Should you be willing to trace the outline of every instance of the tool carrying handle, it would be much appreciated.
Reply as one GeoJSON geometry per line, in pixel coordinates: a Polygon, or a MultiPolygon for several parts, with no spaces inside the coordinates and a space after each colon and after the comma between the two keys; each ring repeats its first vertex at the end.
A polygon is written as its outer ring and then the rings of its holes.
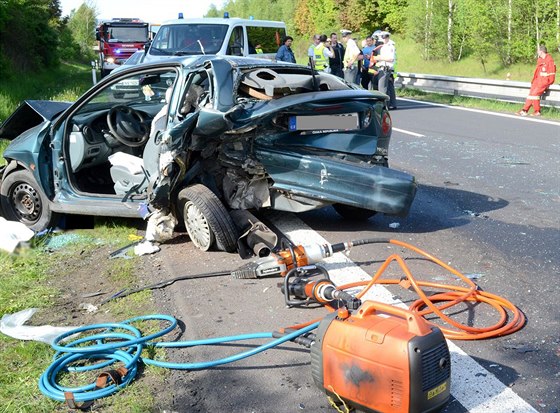
{"type": "Polygon", "coordinates": [[[361,318],[365,318],[372,315],[377,312],[388,314],[401,318],[407,321],[408,331],[413,334],[420,336],[423,336],[431,333],[431,329],[425,320],[416,313],[409,310],[380,302],[367,300],[363,303],[357,311],[356,317],[361,318]]]}

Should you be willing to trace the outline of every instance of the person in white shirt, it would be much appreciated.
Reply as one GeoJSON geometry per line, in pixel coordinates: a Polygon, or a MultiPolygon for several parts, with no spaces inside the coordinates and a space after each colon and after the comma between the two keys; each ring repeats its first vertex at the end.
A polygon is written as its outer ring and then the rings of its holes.
{"type": "Polygon", "coordinates": [[[347,82],[351,83],[355,83],[358,72],[358,63],[357,61],[360,55],[360,50],[354,40],[350,36],[352,32],[349,30],[344,29],[341,30],[342,38],[343,43],[345,43],[345,53],[343,61],[344,78],[347,82]]]}
{"type": "Polygon", "coordinates": [[[380,36],[384,43],[380,49],[378,55],[374,57],[377,67],[379,67],[378,80],[378,85],[379,91],[388,95],[389,97],[389,109],[397,109],[393,75],[396,56],[396,50],[395,43],[390,38],[390,33],[386,32],[382,32],[380,36]]]}

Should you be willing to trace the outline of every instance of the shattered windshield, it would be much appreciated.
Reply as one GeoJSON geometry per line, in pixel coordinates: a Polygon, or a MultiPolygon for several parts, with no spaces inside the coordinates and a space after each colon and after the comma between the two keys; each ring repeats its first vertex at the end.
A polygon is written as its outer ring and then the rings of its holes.
{"type": "Polygon", "coordinates": [[[150,49],[150,54],[155,55],[187,55],[216,54],[220,49],[224,40],[228,29],[228,25],[222,24],[179,24],[175,25],[166,25],[161,27],[156,36],[150,49]]]}

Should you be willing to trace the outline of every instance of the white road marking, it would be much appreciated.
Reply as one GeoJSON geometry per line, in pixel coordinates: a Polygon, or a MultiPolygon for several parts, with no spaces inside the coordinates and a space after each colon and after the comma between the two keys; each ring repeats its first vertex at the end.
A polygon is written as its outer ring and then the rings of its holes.
{"type": "MultiPolygon", "coordinates": [[[[547,124],[551,125],[560,126],[560,122],[553,121],[542,119],[538,117],[534,117],[528,116],[522,117],[514,114],[510,114],[488,111],[483,110],[479,109],[468,108],[437,103],[421,101],[411,99],[403,98],[397,98],[403,101],[432,106],[442,107],[456,110],[460,110],[478,113],[496,116],[534,122],[547,124]]],[[[521,103],[520,106],[521,109],[521,103]]]]}
{"type": "Polygon", "coordinates": [[[410,131],[405,130],[398,128],[394,128],[393,126],[392,130],[395,131],[406,134],[421,138],[425,137],[425,135],[424,135],[410,131]]]}
{"type": "MultiPolygon", "coordinates": [[[[451,354],[452,369],[451,384],[451,392],[457,401],[471,413],[539,413],[535,409],[509,388],[501,382],[490,372],[484,368],[452,342],[448,340],[448,344],[451,354]]],[[[271,212],[269,216],[275,226],[293,242],[301,245],[322,244],[329,242],[293,214],[271,212]]],[[[371,279],[369,275],[343,254],[338,253],[322,262],[334,283],[339,285],[357,281],[371,279]]],[[[380,285],[376,285],[362,298],[367,299],[373,299],[383,302],[406,307],[402,301],[394,299],[392,294],[384,287],[380,285]]]]}

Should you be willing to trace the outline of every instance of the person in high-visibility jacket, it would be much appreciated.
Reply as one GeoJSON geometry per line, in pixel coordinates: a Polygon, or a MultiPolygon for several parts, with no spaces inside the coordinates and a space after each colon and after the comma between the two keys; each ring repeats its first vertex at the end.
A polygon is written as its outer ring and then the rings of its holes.
{"type": "Polygon", "coordinates": [[[314,48],[314,61],[315,69],[321,71],[330,72],[329,63],[329,58],[333,58],[334,54],[330,41],[325,34],[324,34],[319,37],[320,42],[314,48]]]}
{"type": "Polygon", "coordinates": [[[545,45],[540,45],[537,52],[538,56],[537,63],[531,83],[531,89],[522,110],[521,110],[515,114],[522,116],[527,116],[529,109],[533,106],[534,111],[530,116],[541,116],[540,109],[540,102],[541,96],[549,86],[553,84],[555,80],[556,68],[554,61],[551,55],[547,53],[547,49],[545,45]]]}

